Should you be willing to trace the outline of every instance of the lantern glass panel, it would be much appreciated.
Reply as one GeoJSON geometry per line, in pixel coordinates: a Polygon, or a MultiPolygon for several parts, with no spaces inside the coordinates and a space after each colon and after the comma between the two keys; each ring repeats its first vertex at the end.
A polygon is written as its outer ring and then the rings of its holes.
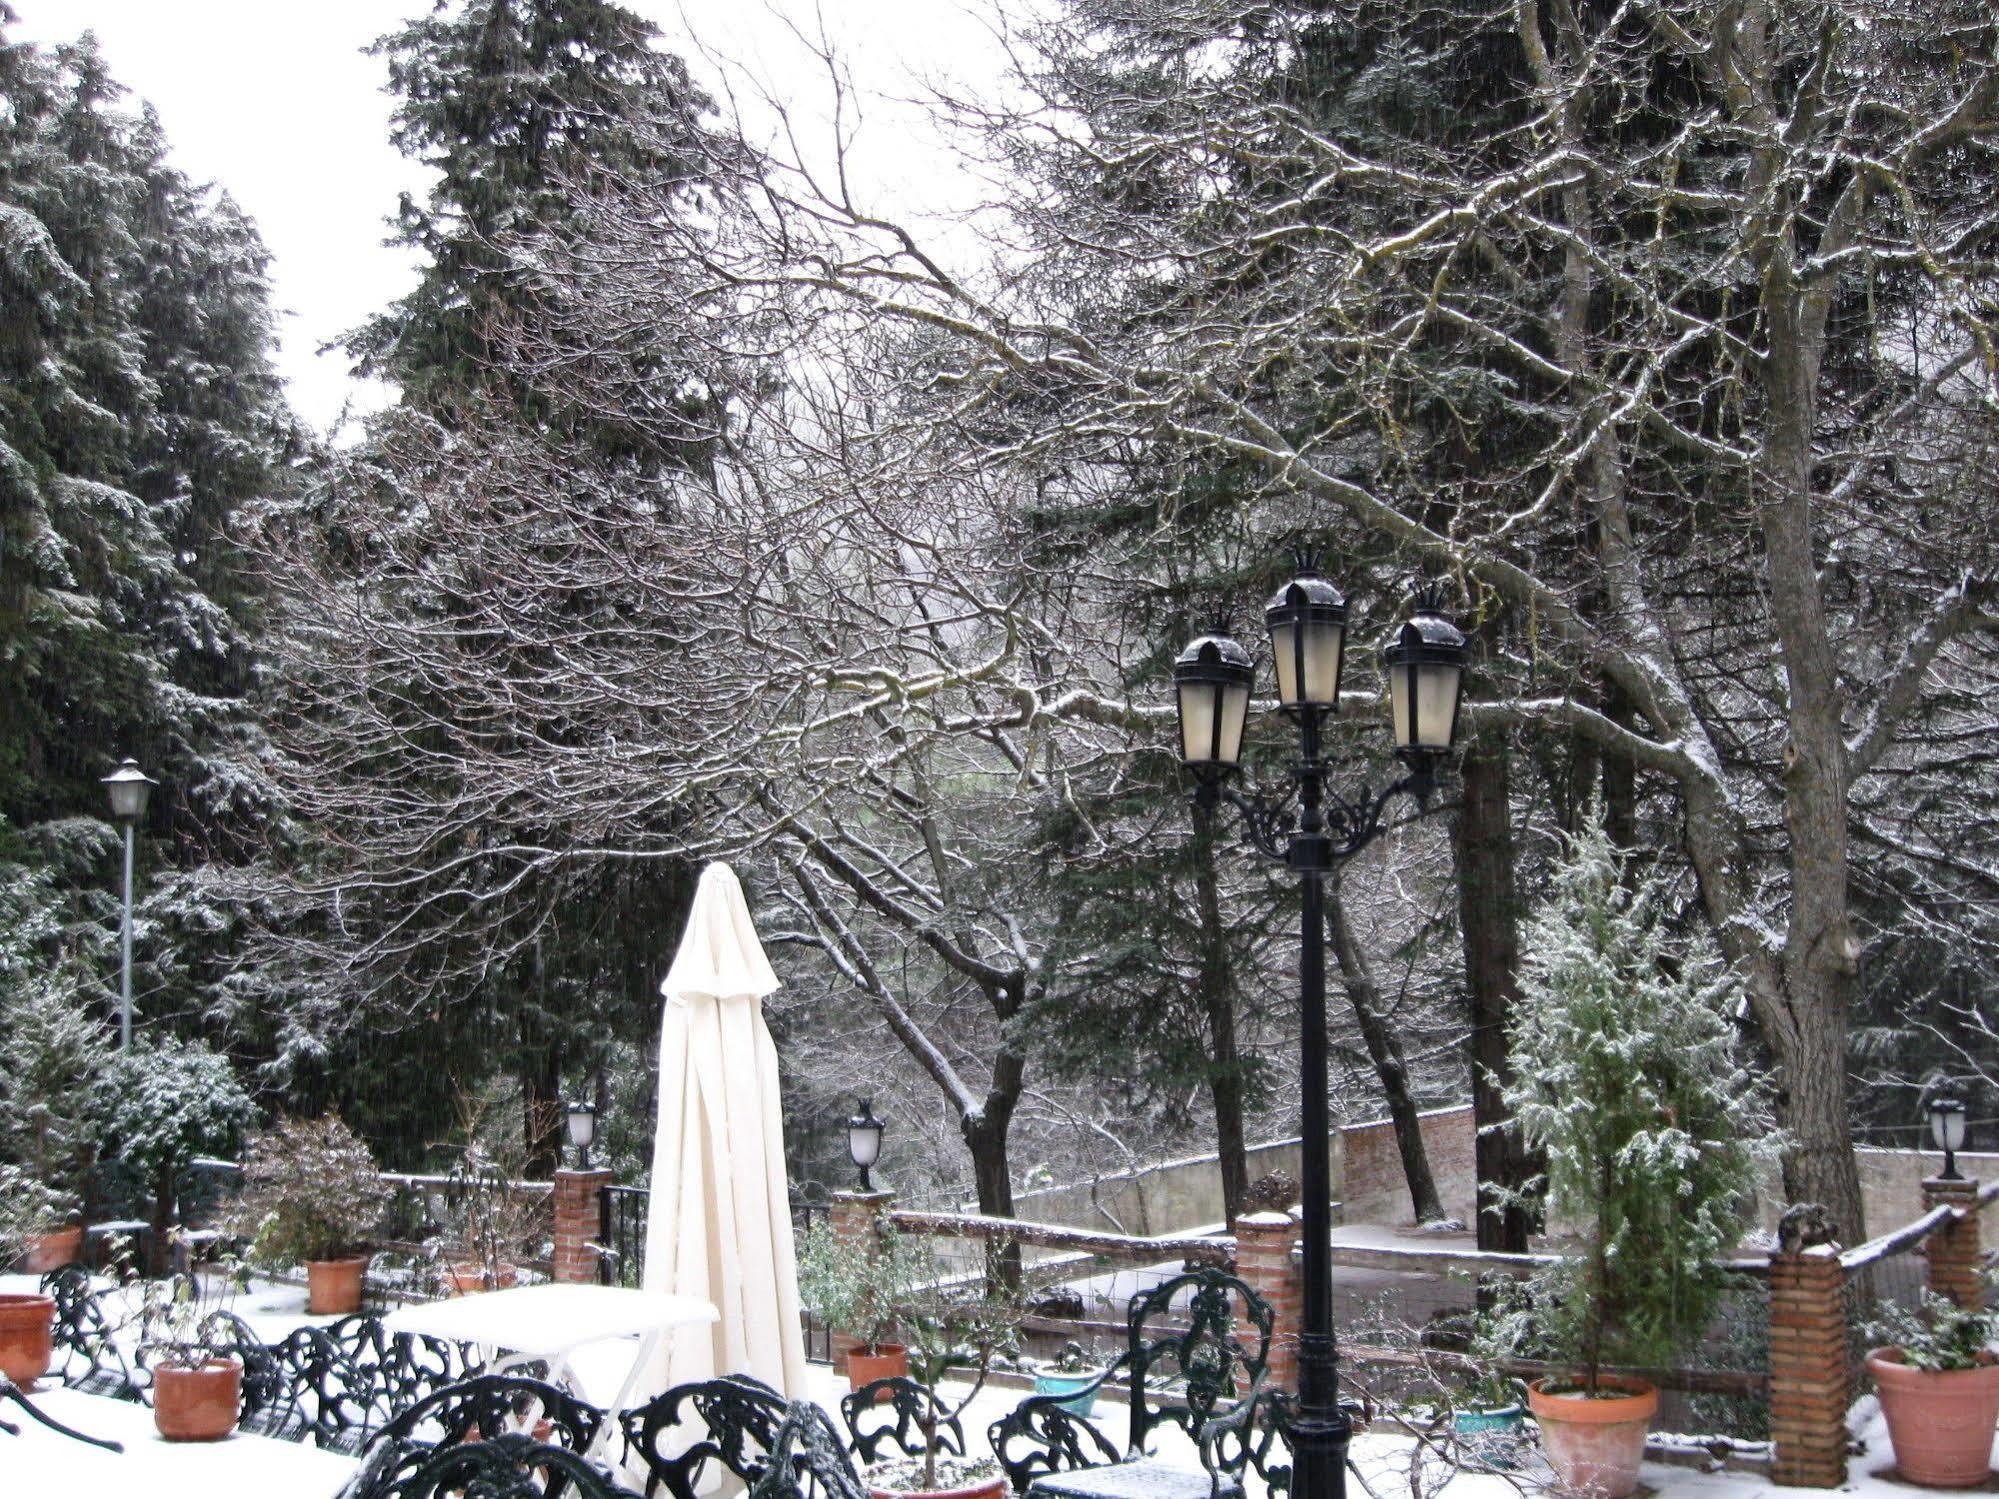
{"type": "Polygon", "coordinates": [[[881,1142],[882,1130],[879,1125],[864,1126],[849,1125],[849,1144],[850,1158],[855,1165],[863,1169],[870,1168],[877,1163],[881,1142]]]}
{"type": "Polygon", "coordinates": [[[570,1107],[567,1116],[568,1131],[570,1143],[580,1149],[586,1149],[594,1142],[595,1126],[595,1111],[593,1107],[579,1105],[570,1107]]]}
{"type": "Polygon", "coordinates": [[[1955,1101],[1948,1101],[1931,1107],[1931,1122],[1933,1137],[1938,1148],[1955,1152],[1963,1148],[1966,1131],[1966,1112],[1962,1104],[1955,1101]]]}
{"type": "Polygon", "coordinates": [[[1286,706],[1312,705],[1333,706],[1337,701],[1345,627],[1338,622],[1310,621],[1304,623],[1286,622],[1271,626],[1270,635],[1280,703],[1286,706]],[[1301,692],[1299,666],[1299,636],[1302,631],[1303,676],[1301,692]]]}

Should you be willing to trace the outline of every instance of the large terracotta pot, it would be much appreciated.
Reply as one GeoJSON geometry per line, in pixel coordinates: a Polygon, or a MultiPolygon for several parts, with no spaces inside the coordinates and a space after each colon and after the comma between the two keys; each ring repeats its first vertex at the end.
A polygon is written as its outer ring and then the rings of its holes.
{"type": "Polygon", "coordinates": [[[80,1225],[73,1225],[53,1232],[37,1236],[32,1241],[22,1261],[22,1269],[29,1273],[42,1274],[63,1268],[81,1259],[84,1231],[80,1225]]]}
{"type": "Polygon", "coordinates": [[[52,1330],[56,1305],[50,1296],[29,1293],[0,1293],[0,1372],[25,1389],[48,1370],[52,1359],[52,1330]]]}
{"type": "Polygon", "coordinates": [[[1975,1369],[1932,1373],[1908,1367],[1900,1349],[1878,1348],[1868,1354],[1865,1365],[1875,1382],[1900,1477],[1917,1485],[1951,1488],[1976,1487],[1987,1480],[1995,1432],[1999,1424],[1999,1360],[1975,1369]]]}
{"type": "MultiPolygon", "coordinates": [[[[846,1354],[847,1374],[851,1390],[857,1391],[873,1381],[907,1375],[908,1369],[906,1346],[883,1342],[869,1352],[864,1346],[855,1348],[846,1354]]],[[[879,1399],[888,1398],[885,1391],[879,1399]]]]}
{"type": "Polygon", "coordinates": [[[453,1295],[463,1295],[513,1287],[518,1279],[515,1266],[503,1263],[496,1265],[489,1282],[484,1265],[473,1261],[450,1261],[445,1264],[443,1272],[445,1288],[453,1295]]]}
{"type": "Polygon", "coordinates": [[[358,1311],[361,1303],[363,1273],[367,1264],[366,1256],[345,1259],[307,1262],[308,1294],[307,1313],[313,1315],[347,1315],[358,1311]]]}
{"type": "Polygon", "coordinates": [[[153,1373],[153,1400],[155,1424],[161,1436],[168,1441],[214,1441],[228,1436],[235,1427],[239,1412],[242,1366],[238,1359],[212,1359],[195,1368],[154,1367],[153,1373]]]}
{"type": "Polygon", "coordinates": [[[1616,1392],[1590,1399],[1576,1394],[1550,1394],[1545,1387],[1553,1382],[1568,1386],[1569,1381],[1536,1380],[1529,1387],[1529,1406],[1540,1427],[1544,1447],[1563,1489],[1581,1499],[1624,1499],[1636,1489],[1648,1426],[1658,1408],[1658,1390],[1642,1381],[1600,1379],[1599,1390],[1616,1392]]]}

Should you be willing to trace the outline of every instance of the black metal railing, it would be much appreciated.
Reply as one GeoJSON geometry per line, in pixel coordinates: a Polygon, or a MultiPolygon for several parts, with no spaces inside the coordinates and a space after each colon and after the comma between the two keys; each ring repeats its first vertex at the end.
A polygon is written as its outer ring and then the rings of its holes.
{"type": "MultiPolygon", "coordinates": [[[[802,1313],[802,1332],[807,1360],[831,1362],[831,1329],[808,1310],[802,1313]]],[[[790,1203],[796,1244],[802,1244],[805,1235],[814,1224],[826,1220],[828,1213],[828,1203],[822,1199],[795,1196],[790,1203]]]]}
{"type": "Polygon", "coordinates": [[[642,1282],[649,1189],[644,1187],[607,1185],[600,1189],[599,1278],[602,1284],[638,1287],[642,1282]]]}

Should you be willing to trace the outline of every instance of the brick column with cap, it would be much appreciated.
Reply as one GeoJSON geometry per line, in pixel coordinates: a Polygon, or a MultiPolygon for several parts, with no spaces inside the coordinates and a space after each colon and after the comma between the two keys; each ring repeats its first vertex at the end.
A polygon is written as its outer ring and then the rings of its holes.
{"type": "Polygon", "coordinates": [[[1770,1260],[1769,1401],[1773,1447],[1772,1478],[1779,1485],[1833,1488],[1845,1483],[1847,1450],[1846,1412],[1850,1400],[1844,1282],[1836,1245],[1820,1245],[1792,1253],[1773,1253],[1770,1260]]]}
{"type": "Polygon", "coordinates": [[[1928,1263],[1927,1281],[1930,1289],[1969,1310],[1982,1309],[1984,1296],[1982,1233],[1977,1201],[1980,1183],[1972,1179],[1927,1178],[1922,1184],[1925,1211],[1946,1205],[1963,1209],[1965,1215],[1954,1224],[1930,1236],[1924,1245],[1928,1263]]]}
{"type": "Polygon", "coordinates": [[[553,1214],[554,1218],[552,1280],[567,1283],[597,1283],[600,1278],[600,1258],[592,1244],[602,1242],[602,1188],[611,1182],[613,1174],[609,1169],[578,1170],[557,1168],[553,1176],[553,1214]]]}
{"type": "Polygon", "coordinates": [[[1297,1385],[1298,1338],[1301,1312],[1301,1289],[1295,1253],[1299,1240],[1299,1227],[1287,1212],[1255,1212],[1238,1217],[1235,1227],[1237,1276],[1271,1306],[1273,1314],[1272,1338],[1269,1354],[1269,1376],[1272,1384],[1294,1392],[1297,1385]]]}
{"type": "MultiPolygon", "coordinates": [[[[894,1194],[883,1191],[847,1191],[832,1193],[828,1216],[834,1241],[844,1247],[853,1246],[872,1253],[877,1245],[880,1219],[893,1207],[894,1194]]],[[[845,1376],[847,1354],[861,1342],[846,1329],[830,1328],[829,1345],[832,1365],[836,1373],[845,1376]]]]}

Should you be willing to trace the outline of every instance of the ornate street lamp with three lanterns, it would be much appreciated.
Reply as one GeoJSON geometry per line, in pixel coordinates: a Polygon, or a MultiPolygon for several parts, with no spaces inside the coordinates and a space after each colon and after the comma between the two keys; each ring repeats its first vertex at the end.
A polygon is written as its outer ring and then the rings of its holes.
{"type": "Polygon", "coordinates": [[[1325,719],[1338,712],[1348,624],[1346,598],[1305,558],[1295,578],[1269,599],[1265,612],[1280,708],[1296,723],[1301,751],[1278,792],[1238,792],[1228,781],[1239,766],[1257,673],[1249,651],[1222,632],[1205,635],[1190,643],[1173,665],[1184,761],[1195,777],[1194,803],[1209,815],[1225,800],[1238,809],[1256,850],[1294,870],[1301,884],[1301,1057],[1303,1286],[1298,1397],[1290,1425],[1297,1499],[1334,1499],[1343,1495],[1350,1422],[1338,1399],[1337,1360],[1332,1322],[1330,1133],[1325,1002],[1323,880],[1381,834],[1386,806],[1401,795],[1426,810],[1440,761],[1453,745],[1467,654],[1465,638],[1443,613],[1440,588],[1425,589],[1412,614],[1383,645],[1382,660],[1395,752],[1407,771],[1377,794],[1364,787],[1351,800],[1329,790],[1321,740],[1325,719]]]}

